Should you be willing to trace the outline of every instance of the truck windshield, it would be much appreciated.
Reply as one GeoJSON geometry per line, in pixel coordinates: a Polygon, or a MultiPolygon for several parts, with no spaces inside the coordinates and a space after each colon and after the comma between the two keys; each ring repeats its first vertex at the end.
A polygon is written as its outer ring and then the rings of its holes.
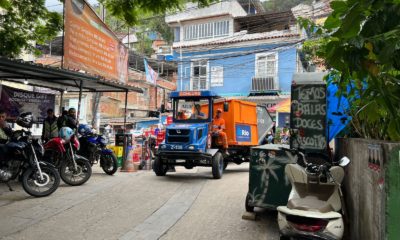
{"type": "Polygon", "coordinates": [[[198,99],[175,99],[174,102],[175,106],[174,117],[177,120],[207,120],[209,117],[209,99],[206,98],[202,99],[196,98],[198,99]]]}

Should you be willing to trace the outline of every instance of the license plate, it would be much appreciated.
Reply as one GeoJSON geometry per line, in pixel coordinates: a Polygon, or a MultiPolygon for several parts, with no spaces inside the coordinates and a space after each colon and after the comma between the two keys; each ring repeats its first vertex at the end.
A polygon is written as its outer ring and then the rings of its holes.
{"type": "Polygon", "coordinates": [[[171,145],[171,149],[174,150],[182,150],[183,148],[183,146],[181,145],[171,145]]]}

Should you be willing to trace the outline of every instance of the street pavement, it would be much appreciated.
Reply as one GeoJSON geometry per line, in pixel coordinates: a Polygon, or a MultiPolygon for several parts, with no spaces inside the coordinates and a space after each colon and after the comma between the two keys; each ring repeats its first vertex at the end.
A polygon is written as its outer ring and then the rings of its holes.
{"type": "Polygon", "coordinates": [[[279,239],[276,220],[276,213],[257,208],[257,221],[241,219],[244,212],[244,202],[248,185],[248,164],[236,165],[231,163],[226,170],[222,179],[218,180],[212,179],[211,168],[196,168],[189,170],[179,167],[175,173],[168,173],[166,177],[156,177],[152,171],[141,171],[133,173],[125,173],[119,172],[113,176],[109,176],[103,173],[101,169],[95,166],[92,177],[86,184],[76,187],[72,187],[62,183],[57,191],[47,198],[34,198],[25,193],[18,183],[13,184],[14,191],[10,193],[5,185],[0,184],[0,239],[27,239],[31,240],[40,239],[46,240],[55,239],[160,239],[164,240],[177,239],[255,239],[272,240],[279,239]]]}

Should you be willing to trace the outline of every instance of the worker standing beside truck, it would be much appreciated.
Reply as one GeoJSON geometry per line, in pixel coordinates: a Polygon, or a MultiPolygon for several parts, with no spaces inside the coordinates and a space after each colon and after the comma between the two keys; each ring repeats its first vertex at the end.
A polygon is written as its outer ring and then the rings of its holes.
{"type": "Polygon", "coordinates": [[[215,119],[214,117],[212,125],[213,127],[213,136],[215,136],[219,139],[217,139],[217,143],[222,145],[223,147],[223,149],[226,155],[229,155],[228,150],[228,145],[227,136],[225,132],[224,133],[225,125],[225,121],[222,117],[222,111],[221,109],[217,109],[215,119]]]}

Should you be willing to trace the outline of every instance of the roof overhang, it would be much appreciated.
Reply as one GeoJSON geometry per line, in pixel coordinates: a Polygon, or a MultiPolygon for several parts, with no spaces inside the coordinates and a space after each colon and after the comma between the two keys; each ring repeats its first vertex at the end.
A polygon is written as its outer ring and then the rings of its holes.
{"type": "Polygon", "coordinates": [[[132,91],[141,93],[144,91],[140,88],[115,81],[111,81],[79,72],[37,64],[20,60],[15,60],[3,57],[0,57],[0,80],[18,83],[23,83],[28,80],[29,85],[47,88],[60,91],[79,92],[82,85],[82,92],[126,92],[132,91]]]}
{"type": "Polygon", "coordinates": [[[200,91],[174,91],[170,93],[170,98],[198,98],[202,97],[213,98],[220,98],[216,93],[212,91],[206,90],[200,91]]]}

